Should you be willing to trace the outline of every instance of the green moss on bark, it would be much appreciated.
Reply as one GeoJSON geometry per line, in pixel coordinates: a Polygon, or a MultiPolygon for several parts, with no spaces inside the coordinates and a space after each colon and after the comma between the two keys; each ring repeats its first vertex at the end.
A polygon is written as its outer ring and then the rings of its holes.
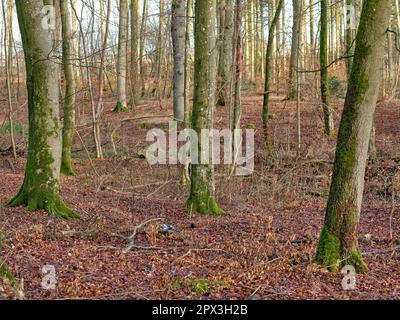
{"type": "Polygon", "coordinates": [[[347,265],[351,265],[355,268],[357,273],[360,274],[366,273],[370,270],[364,261],[364,260],[360,251],[355,252],[350,258],[345,261],[346,266],[347,265]]]}
{"type": "Polygon", "coordinates": [[[186,204],[187,208],[192,212],[196,212],[201,214],[216,215],[222,215],[220,216],[228,215],[224,210],[220,209],[214,197],[205,195],[201,196],[191,196],[188,200],[186,204]]]}
{"type": "Polygon", "coordinates": [[[59,90],[57,81],[59,74],[59,68],[48,56],[53,49],[52,44],[53,37],[50,31],[43,33],[41,10],[42,6],[39,2],[31,1],[27,2],[17,1],[16,5],[24,51],[27,77],[29,132],[28,154],[23,185],[17,195],[9,202],[9,206],[27,205],[29,210],[43,209],[55,217],[64,218],[77,218],[78,214],[66,206],[59,195],[59,181],[62,149],[59,113],[59,90]]]}
{"type": "Polygon", "coordinates": [[[329,270],[333,272],[338,271],[340,266],[338,262],[340,261],[340,240],[330,232],[325,225],[321,233],[318,245],[316,257],[316,262],[322,266],[326,267],[329,270]]]}
{"type": "Polygon", "coordinates": [[[71,157],[71,153],[66,151],[62,153],[64,154],[63,155],[61,165],[61,174],[65,176],[75,176],[75,173],[73,169],[71,157]]]}
{"type": "Polygon", "coordinates": [[[113,112],[118,113],[124,112],[127,111],[127,107],[123,104],[125,103],[119,102],[118,102],[116,106],[113,111],[113,112]]]}
{"type": "Polygon", "coordinates": [[[23,205],[27,205],[28,211],[34,211],[38,209],[43,209],[54,217],[64,219],[75,218],[79,218],[79,214],[65,205],[57,191],[47,190],[36,191],[29,195],[27,191],[25,190],[25,186],[23,185],[20,191],[14,198],[9,201],[8,205],[12,207],[23,205]]]}

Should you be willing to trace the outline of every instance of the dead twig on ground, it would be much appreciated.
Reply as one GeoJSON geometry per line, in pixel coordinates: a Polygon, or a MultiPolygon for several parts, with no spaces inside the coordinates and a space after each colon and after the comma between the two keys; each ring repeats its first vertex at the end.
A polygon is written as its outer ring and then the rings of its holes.
{"type": "Polygon", "coordinates": [[[112,237],[116,237],[121,238],[128,240],[128,244],[126,248],[124,249],[124,253],[130,252],[129,251],[134,248],[136,249],[147,250],[158,250],[162,249],[162,248],[150,246],[144,246],[135,244],[135,238],[138,234],[142,233],[145,227],[149,224],[155,222],[164,220],[161,218],[152,218],[146,220],[138,225],[133,227],[133,233],[129,236],[127,236],[119,234],[112,234],[112,237]]]}

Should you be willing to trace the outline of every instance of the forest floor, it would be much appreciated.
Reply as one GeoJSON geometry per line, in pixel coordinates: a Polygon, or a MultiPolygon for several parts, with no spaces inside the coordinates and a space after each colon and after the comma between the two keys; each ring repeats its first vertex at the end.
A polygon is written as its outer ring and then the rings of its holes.
{"type": "MultiPolygon", "coordinates": [[[[397,176],[400,159],[400,101],[379,103],[377,111],[377,144],[380,158],[368,166],[365,196],[359,232],[359,243],[371,272],[356,277],[356,291],[342,290],[342,273],[330,273],[312,262],[324,216],[335,149],[335,138],[324,138],[318,103],[308,100],[302,103],[303,152],[296,156],[296,104],[283,102],[276,96],[272,102],[272,124],[279,161],[273,168],[268,164],[264,153],[261,117],[262,95],[248,95],[243,100],[243,128],[256,128],[255,173],[249,177],[227,177],[230,168],[222,166],[217,167],[216,184],[219,205],[232,215],[228,217],[211,217],[192,214],[183,207],[189,190],[180,188],[177,166],[151,166],[140,156],[150,143],[144,141],[149,128],[168,128],[168,118],[126,121],[115,135],[118,156],[113,155],[109,136],[123,118],[171,113],[171,101],[163,101],[161,112],[155,101],[147,101],[135,111],[117,115],[112,113],[113,103],[106,103],[102,128],[106,160],[94,160],[89,110],[78,110],[78,124],[74,147],[74,165],[77,176],[62,178],[62,196],[66,203],[81,214],[81,220],[55,220],[43,211],[29,212],[23,207],[4,209],[3,236],[3,259],[14,275],[24,280],[25,294],[28,299],[338,299],[400,299],[400,252],[393,249],[400,246],[400,180],[397,176]],[[57,281],[56,290],[45,291],[41,286],[43,265],[55,266],[57,281]],[[126,251],[128,241],[114,234],[132,235],[132,229],[150,218],[162,219],[150,223],[135,238],[136,248],[126,251]],[[164,223],[180,230],[184,236],[160,234],[164,223]]],[[[0,201],[4,204],[17,192],[23,180],[25,162],[22,158],[10,165],[3,154],[0,158],[0,201]]],[[[26,113],[23,107],[17,114],[19,150],[26,152],[26,113]]],[[[219,129],[226,126],[226,110],[218,107],[215,119],[219,129]]],[[[0,132],[0,148],[9,147],[8,135],[4,130],[0,132]]],[[[334,104],[337,123],[343,100],[334,104]]],[[[4,110],[0,117],[0,127],[6,118],[4,110]]]]}

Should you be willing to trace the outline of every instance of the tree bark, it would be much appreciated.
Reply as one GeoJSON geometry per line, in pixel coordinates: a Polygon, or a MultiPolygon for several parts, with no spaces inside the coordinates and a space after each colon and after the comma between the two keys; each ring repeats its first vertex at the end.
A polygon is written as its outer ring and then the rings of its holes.
{"type": "Polygon", "coordinates": [[[118,52],[117,71],[118,101],[116,106],[113,112],[122,112],[127,110],[126,86],[127,66],[127,53],[128,27],[129,13],[128,0],[120,0],[119,25],[119,31],[118,52]]]}
{"type": "Polygon", "coordinates": [[[141,84],[141,97],[144,97],[146,94],[146,77],[145,60],[144,58],[146,42],[147,23],[148,9],[148,0],[144,0],[143,3],[143,10],[141,23],[140,36],[140,57],[139,57],[141,84]]]}
{"type": "Polygon", "coordinates": [[[301,29],[302,21],[301,17],[302,9],[302,0],[293,0],[293,21],[292,38],[291,51],[290,62],[289,77],[288,96],[288,100],[295,100],[297,96],[297,92],[296,75],[298,71],[299,67],[299,50],[300,46],[299,46],[301,39],[301,29]]]}
{"type": "Polygon", "coordinates": [[[77,217],[78,215],[64,204],[59,194],[59,183],[62,151],[61,142],[61,135],[59,115],[59,89],[58,85],[59,73],[59,67],[50,57],[52,56],[54,33],[42,27],[42,22],[45,17],[43,13],[43,1],[16,0],[16,6],[24,50],[27,78],[29,125],[29,132],[28,155],[23,185],[17,195],[8,203],[12,206],[26,204],[29,210],[43,209],[55,216],[61,218],[77,217]]]}
{"type": "Polygon", "coordinates": [[[173,0],[172,5],[172,11],[171,30],[173,46],[174,68],[173,84],[174,102],[173,100],[174,117],[175,121],[181,123],[184,121],[185,95],[185,31],[186,22],[185,24],[186,16],[185,0],[173,0]]]}
{"type": "Polygon", "coordinates": [[[358,246],[358,228],[364,188],[364,180],[368,151],[368,144],[370,137],[379,89],[385,49],[385,35],[389,21],[391,6],[391,0],[364,0],[360,24],[357,35],[354,61],[339,132],[334,170],[323,230],[320,237],[316,257],[317,262],[332,271],[336,271],[343,265],[353,265],[359,273],[364,272],[368,270],[358,246]]]}
{"type": "MultiPolygon", "coordinates": [[[[216,46],[216,0],[196,0],[195,7],[195,32],[194,91],[194,101],[192,123],[192,127],[200,138],[202,129],[212,129],[213,125],[213,115],[215,107],[216,71],[217,63],[215,46],[216,46]]],[[[191,212],[197,212],[203,214],[221,215],[225,212],[219,208],[215,199],[214,167],[209,159],[208,164],[191,164],[191,187],[190,194],[187,205],[191,212]]],[[[199,137],[198,149],[200,155],[204,147],[199,137]]],[[[210,148],[203,151],[209,154],[212,149],[212,137],[210,137],[210,148]]]]}
{"type": "Polygon", "coordinates": [[[321,10],[321,17],[320,40],[320,63],[321,73],[320,71],[321,80],[320,84],[321,86],[321,90],[322,106],[324,117],[325,134],[328,136],[335,136],[333,119],[330,104],[329,90],[328,77],[328,16],[328,0],[320,0],[321,10]]]}
{"type": "Polygon", "coordinates": [[[11,84],[12,80],[12,46],[11,48],[13,34],[12,29],[12,3],[10,0],[7,4],[7,17],[6,14],[6,10],[4,2],[6,0],[2,0],[2,7],[4,22],[4,47],[6,78],[7,93],[8,111],[8,116],[10,127],[10,138],[12,149],[13,158],[17,160],[17,155],[14,131],[13,111],[12,94],[11,84]]]}
{"type": "Polygon", "coordinates": [[[276,156],[272,139],[271,135],[269,133],[269,102],[271,86],[271,71],[273,71],[273,45],[277,23],[279,19],[283,6],[283,0],[279,0],[277,4],[275,14],[273,19],[270,25],[266,56],[265,61],[266,68],[265,73],[265,84],[264,91],[263,110],[262,114],[263,122],[264,135],[267,153],[268,158],[273,162],[277,161],[276,160],[276,156]]]}
{"type": "Polygon", "coordinates": [[[60,0],[60,7],[62,26],[63,63],[63,66],[66,83],[66,87],[64,101],[64,114],[63,125],[62,146],[62,150],[61,173],[69,176],[73,176],[74,172],[72,167],[71,150],[75,126],[75,93],[76,95],[75,73],[73,65],[74,54],[73,49],[72,34],[70,16],[68,6],[68,0],[60,0]]]}
{"type": "Polygon", "coordinates": [[[140,64],[139,66],[140,59],[139,55],[141,50],[141,37],[140,4],[140,0],[131,0],[131,63],[131,95],[130,106],[132,110],[137,106],[139,102],[140,82],[140,64]]]}
{"type": "Polygon", "coordinates": [[[223,19],[221,19],[222,26],[221,27],[220,52],[218,70],[218,84],[217,91],[218,95],[217,97],[218,105],[223,106],[228,106],[228,111],[230,107],[229,103],[231,96],[230,88],[232,71],[232,61],[233,39],[233,0],[225,0],[221,6],[221,11],[223,11],[223,19]]]}

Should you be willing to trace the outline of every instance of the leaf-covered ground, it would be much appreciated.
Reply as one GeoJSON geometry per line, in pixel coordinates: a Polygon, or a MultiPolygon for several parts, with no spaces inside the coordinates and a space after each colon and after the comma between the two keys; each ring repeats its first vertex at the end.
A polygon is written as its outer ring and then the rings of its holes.
{"type": "MultiPolygon", "coordinates": [[[[359,231],[360,247],[371,270],[368,274],[357,276],[357,288],[353,291],[342,291],[342,273],[329,273],[312,262],[318,237],[323,221],[336,139],[323,137],[319,105],[310,101],[303,103],[303,153],[296,157],[296,104],[274,100],[272,126],[280,161],[273,167],[268,164],[264,154],[260,115],[261,96],[249,96],[244,99],[243,128],[256,128],[256,165],[254,176],[226,178],[230,169],[222,166],[217,169],[217,193],[220,206],[231,213],[231,217],[210,217],[191,214],[183,207],[188,190],[180,187],[177,166],[150,166],[140,156],[146,148],[145,136],[150,127],[168,128],[166,118],[128,121],[113,136],[119,155],[113,156],[110,135],[119,124],[119,119],[152,114],[170,114],[170,102],[164,102],[162,111],[151,101],[132,112],[120,115],[108,112],[103,120],[103,138],[107,160],[94,160],[89,117],[81,114],[74,146],[74,160],[77,176],[62,179],[62,195],[68,205],[81,213],[81,220],[59,221],[42,212],[29,212],[23,207],[4,209],[3,234],[4,240],[2,257],[14,275],[24,280],[25,296],[32,299],[276,299],[400,299],[400,250],[394,250],[400,243],[399,180],[396,173],[400,162],[399,123],[400,102],[380,102],[377,115],[377,140],[380,158],[368,166],[365,198],[359,231]],[[58,284],[55,290],[44,290],[41,285],[43,277],[42,268],[46,264],[55,266],[58,284]],[[150,223],[134,238],[136,247],[127,251],[128,240],[115,235],[131,235],[134,227],[151,218],[161,219],[150,223]],[[162,234],[163,223],[174,226],[181,234],[162,234]]],[[[0,200],[3,204],[18,191],[23,179],[24,160],[13,161],[13,169],[3,155],[0,159],[0,200]]],[[[225,127],[226,111],[220,107],[216,117],[217,127],[225,127]]],[[[26,143],[26,136],[21,129],[19,147],[23,153],[26,143]]],[[[4,132],[0,136],[1,148],[8,146],[8,136],[4,132]]],[[[21,111],[16,121],[24,125],[25,114],[21,111]]],[[[340,116],[340,102],[336,106],[336,115],[340,116]]],[[[112,109],[111,102],[106,109],[112,109]]]]}

